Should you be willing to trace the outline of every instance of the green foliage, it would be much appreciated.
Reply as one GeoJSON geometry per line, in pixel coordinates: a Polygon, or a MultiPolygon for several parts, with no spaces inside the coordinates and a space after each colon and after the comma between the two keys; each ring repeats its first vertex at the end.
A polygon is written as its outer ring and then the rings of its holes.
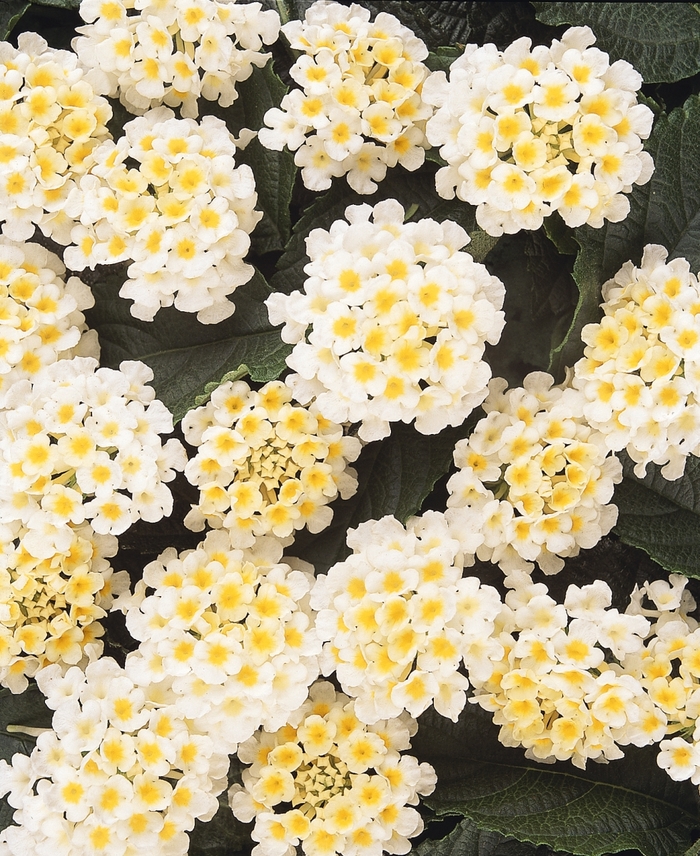
{"type": "Polygon", "coordinates": [[[525,759],[521,751],[506,748],[497,742],[489,714],[468,705],[456,725],[430,710],[420,718],[420,729],[411,742],[419,757],[430,757],[439,777],[435,793],[423,801],[440,816],[457,814],[469,818],[475,826],[536,845],[543,844],[576,856],[601,856],[634,848],[645,856],[681,856],[690,844],[692,831],[697,823],[697,790],[686,783],[674,783],[654,765],[650,753],[628,746],[625,758],[606,766],[592,764],[588,771],[578,771],[569,764],[546,766],[525,759]]]}
{"type": "Polygon", "coordinates": [[[499,833],[481,829],[472,821],[468,818],[463,818],[448,835],[438,841],[426,840],[413,849],[412,856],[539,856],[536,848],[529,844],[520,842],[511,838],[507,838],[499,833]]]}
{"type": "Polygon", "coordinates": [[[590,26],[597,38],[596,47],[610,54],[611,60],[626,59],[641,73],[646,83],[677,81],[700,73],[700,14],[693,3],[607,2],[603,3],[585,2],[574,3],[560,2],[533,2],[538,20],[550,25],[570,24],[577,26],[590,26]]]}
{"type": "Polygon", "coordinates": [[[286,367],[285,359],[291,348],[281,341],[278,330],[270,325],[264,300],[270,293],[270,288],[260,273],[256,273],[252,281],[236,290],[233,297],[237,309],[232,317],[216,325],[201,325],[194,316],[171,309],[161,309],[153,322],[136,321],[129,313],[128,303],[117,296],[123,278],[121,274],[108,273],[92,286],[96,299],[96,307],[88,312],[90,326],[98,331],[102,352],[102,363],[116,368],[122,360],[144,360],[154,371],[153,384],[159,397],[169,408],[178,422],[194,404],[197,397],[204,394],[207,384],[220,381],[223,375],[246,365],[254,381],[265,382],[277,378],[286,367]]]}
{"type": "Polygon", "coordinates": [[[8,38],[13,29],[30,7],[30,0],[4,0],[0,6],[0,38],[4,40],[8,38]]]}

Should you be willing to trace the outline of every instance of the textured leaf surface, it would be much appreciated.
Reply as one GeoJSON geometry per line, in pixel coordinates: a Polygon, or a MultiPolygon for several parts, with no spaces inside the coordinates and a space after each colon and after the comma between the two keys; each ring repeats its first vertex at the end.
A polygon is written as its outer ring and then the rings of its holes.
{"type": "Polygon", "coordinates": [[[270,325],[264,301],[271,291],[261,274],[257,273],[252,281],[236,290],[233,297],[237,309],[232,317],[216,325],[202,325],[192,315],[169,308],[160,311],[152,323],[135,320],[129,313],[129,302],[117,296],[122,280],[119,274],[112,274],[91,287],[96,297],[96,307],[88,312],[90,326],[97,329],[102,349],[102,363],[116,368],[122,360],[142,360],[154,370],[153,384],[159,397],[173,413],[177,422],[193,406],[197,396],[204,393],[206,384],[220,380],[225,373],[246,364],[253,380],[264,382],[277,378],[286,367],[285,359],[291,348],[282,342],[278,330],[270,325]]]}
{"type": "Polygon", "coordinates": [[[630,196],[631,209],[627,218],[619,223],[609,223],[599,230],[586,226],[575,230],[575,238],[580,247],[573,273],[580,295],[572,323],[561,344],[552,351],[552,365],[555,371],[562,371],[564,366],[571,366],[582,353],[580,334],[584,325],[599,320],[602,284],[614,275],[627,259],[639,264],[644,246],[649,243],[663,244],[669,251],[670,258],[681,256],[687,258],[693,271],[700,269],[700,171],[696,168],[700,158],[700,98],[692,95],[682,107],[658,119],[646,147],[655,159],[655,173],[645,186],[635,187],[630,196]]]}
{"type": "Polygon", "coordinates": [[[76,10],[80,8],[81,0],[29,0],[32,4],[37,5],[62,9],[76,10]]]}
{"type": "Polygon", "coordinates": [[[318,535],[312,536],[305,532],[299,533],[290,552],[312,563],[317,572],[325,572],[332,564],[345,558],[349,553],[346,543],[347,530],[368,519],[378,519],[390,513],[403,522],[418,512],[437,480],[450,469],[455,443],[469,432],[467,425],[447,429],[439,434],[430,436],[419,434],[412,426],[396,423],[389,438],[366,445],[355,465],[358,475],[359,487],[356,494],[348,500],[333,503],[334,515],[331,526],[318,535]]]}
{"type": "Polygon", "coordinates": [[[507,838],[499,833],[481,829],[468,818],[464,818],[446,837],[436,841],[430,840],[424,841],[413,849],[411,856],[545,856],[532,845],[507,838]]]}
{"type": "Polygon", "coordinates": [[[188,856],[234,856],[239,853],[248,852],[250,845],[250,832],[253,824],[243,824],[234,817],[226,801],[226,792],[219,797],[220,807],[213,819],[207,822],[195,821],[194,829],[189,833],[190,841],[188,856]]]}
{"type": "Polygon", "coordinates": [[[537,19],[549,25],[567,24],[590,27],[597,36],[596,46],[610,54],[611,60],[626,59],[642,74],[645,83],[677,81],[700,72],[700,14],[692,3],[676,3],[608,2],[602,3],[534,2],[537,19]]]}
{"type": "Polygon", "coordinates": [[[0,6],[0,38],[6,40],[15,26],[30,7],[30,0],[4,0],[0,6]]]}
{"type": "Polygon", "coordinates": [[[642,549],[667,570],[700,578],[700,459],[692,456],[688,458],[684,475],[675,481],[668,481],[662,476],[658,467],[650,465],[645,479],[637,479],[633,473],[633,464],[624,456],[625,479],[616,489],[614,499],[620,512],[615,531],[625,542],[642,549]]]}
{"type": "Polygon", "coordinates": [[[673,783],[653,762],[654,753],[626,747],[626,758],[607,766],[591,764],[588,771],[579,771],[568,764],[540,765],[525,759],[522,750],[504,748],[495,738],[496,731],[487,713],[469,706],[456,725],[431,711],[421,716],[419,731],[411,742],[419,758],[429,758],[437,769],[438,783],[435,793],[423,800],[440,815],[458,814],[468,817],[476,826],[537,845],[542,844],[579,856],[599,856],[635,848],[645,856],[681,856],[692,842],[692,831],[698,822],[696,789],[686,783],[673,783]]]}

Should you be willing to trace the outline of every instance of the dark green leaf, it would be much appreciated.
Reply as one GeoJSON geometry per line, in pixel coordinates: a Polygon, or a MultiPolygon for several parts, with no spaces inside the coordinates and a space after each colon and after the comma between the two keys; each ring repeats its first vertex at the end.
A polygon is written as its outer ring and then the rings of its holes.
{"type": "Polygon", "coordinates": [[[237,308],[234,316],[216,325],[201,325],[193,315],[169,308],[160,310],[153,322],[140,322],[129,314],[129,302],[117,296],[123,277],[110,272],[103,279],[92,286],[96,297],[96,307],[87,313],[89,325],[98,331],[102,352],[102,363],[116,368],[122,360],[141,359],[152,368],[155,376],[153,383],[159,397],[173,413],[177,422],[193,406],[197,396],[204,393],[206,384],[220,380],[225,373],[246,364],[254,381],[266,382],[277,377],[286,369],[285,359],[292,348],[282,342],[278,330],[270,325],[264,301],[271,291],[261,274],[257,273],[251,282],[235,291],[233,298],[237,308]]]}
{"type": "Polygon", "coordinates": [[[476,826],[537,845],[541,844],[579,856],[600,856],[636,847],[645,856],[680,856],[692,841],[692,830],[698,826],[697,788],[670,780],[654,763],[655,747],[648,751],[625,747],[626,757],[607,766],[591,764],[587,771],[580,771],[569,764],[541,765],[526,759],[522,750],[505,748],[497,741],[495,729],[488,714],[469,705],[456,725],[430,710],[420,718],[420,729],[412,741],[415,753],[435,765],[439,780],[435,793],[423,801],[439,815],[457,814],[468,817],[476,826]]]}
{"type": "Polygon", "coordinates": [[[694,272],[700,268],[700,171],[696,168],[700,158],[700,98],[693,96],[682,107],[658,119],[646,147],[654,157],[655,171],[650,181],[642,187],[635,187],[630,196],[631,211],[627,218],[619,223],[609,223],[599,230],[586,226],[575,230],[574,236],[581,249],[574,268],[574,278],[580,290],[580,296],[572,324],[562,342],[552,353],[553,371],[561,372],[564,366],[571,366],[582,353],[580,334],[583,326],[600,318],[599,306],[602,284],[614,275],[627,259],[639,263],[644,246],[649,243],[663,244],[668,250],[671,258],[682,256],[688,259],[694,272]]]}
{"type": "Polygon", "coordinates": [[[690,847],[682,856],[700,856],[700,841],[698,841],[690,847]]]}
{"type": "Polygon", "coordinates": [[[608,2],[602,3],[534,2],[537,19],[549,25],[567,24],[591,27],[597,38],[596,46],[610,54],[611,60],[624,59],[633,64],[647,83],[677,81],[700,72],[700,14],[692,3],[608,2]]]}
{"type": "Polygon", "coordinates": [[[31,4],[50,7],[74,10],[79,9],[81,0],[30,0],[31,4]]]}
{"type": "Polygon", "coordinates": [[[190,841],[188,856],[234,856],[239,853],[246,852],[250,846],[250,825],[242,823],[236,819],[226,801],[226,793],[219,797],[220,807],[213,819],[207,822],[195,821],[194,829],[189,833],[190,841]]]}
{"type": "Polygon", "coordinates": [[[425,62],[428,67],[431,71],[437,71],[442,70],[448,74],[451,64],[464,52],[457,47],[447,46],[438,48],[435,52],[430,52],[425,62]]]}
{"type": "MultiPolygon", "coordinates": [[[[291,229],[289,205],[297,169],[294,163],[294,154],[288,151],[276,152],[264,148],[256,138],[249,143],[237,156],[237,162],[249,164],[254,173],[258,198],[257,208],[263,211],[264,216],[252,236],[252,246],[254,251],[261,255],[271,251],[281,251],[287,242],[291,229]]],[[[206,102],[200,102],[202,111],[216,115],[223,119],[231,131],[236,135],[244,128],[256,131],[264,126],[263,118],[268,109],[279,106],[287,88],[268,62],[263,68],[255,68],[249,78],[237,85],[239,96],[230,108],[223,109],[206,102]]]]}
{"type": "Polygon", "coordinates": [[[450,469],[455,443],[469,432],[466,425],[447,429],[437,435],[428,436],[420,434],[410,425],[396,423],[389,438],[366,445],[355,466],[358,473],[359,488],[356,494],[347,500],[334,503],[334,516],[331,526],[318,535],[300,534],[290,550],[295,555],[312,563],[317,572],[325,572],[332,564],[345,558],[349,552],[345,542],[347,530],[368,519],[378,519],[391,513],[403,522],[418,512],[437,480],[450,469]]]}
{"type": "MultiPolygon", "coordinates": [[[[0,758],[10,763],[14,753],[31,754],[35,739],[20,733],[8,733],[7,726],[18,725],[45,728],[50,728],[52,712],[46,706],[43,695],[33,683],[24,693],[13,695],[8,688],[0,688],[0,758]]],[[[0,830],[11,823],[14,810],[3,799],[0,803],[0,830]]]]}
{"type": "Polygon", "coordinates": [[[5,0],[0,7],[0,38],[5,41],[9,36],[11,32],[31,5],[29,0],[5,0]]]}
{"type": "Polygon", "coordinates": [[[625,542],[642,549],[667,570],[700,579],[700,483],[700,459],[692,456],[688,458],[684,475],[675,481],[668,481],[662,476],[658,467],[650,464],[646,478],[638,479],[633,475],[633,464],[623,455],[625,478],[615,491],[614,501],[620,512],[615,531],[625,542]]]}
{"type": "Polygon", "coordinates": [[[529,844],[520,842],[507,838],[499,833],[481,829],[469,819],[465,818],[459,822],[453,831],[439,841],[426,840],[413,849],[410,856],[538,856],[536,848],[529,844]]]}

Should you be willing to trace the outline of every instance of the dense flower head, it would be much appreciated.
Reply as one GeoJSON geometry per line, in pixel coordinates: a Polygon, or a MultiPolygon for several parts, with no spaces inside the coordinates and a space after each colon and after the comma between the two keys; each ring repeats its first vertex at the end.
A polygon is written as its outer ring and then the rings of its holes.
{"type": "Polygon", "coordinates": [[[38,225],[44,234],[63,244],[68,244],[72,218],[80,210],[75,198],[76,181],[92,166],[94,148],[110,137],[106,124],[113,114],[110,105],[95,88],[93,77],[82,68],[75,54],[50,48],[45,40],[34,33],[22,33],[18,39],[18,49],[6,42],[0,42],[0,209],[4,223],[2,229],[4,235],[16,241],[29,240],[38,225]]]}
{"type": "Polygon", "coordinates": [[[71,277],[64,283],[65,268],[59,257],[37,244],[16,242],[0,237],[0,407],[4,406],[5,393],[16,380],[33,377],[43,367],[61,358],[69,358],[75,355],[98,356],[99,350],[96,334],[87,330],[82,310],[89,308],[95,303],[89,288],[76,277],[71,277]]]}
{"type": "Polygon", "coordinates": [[[486,343],[496,344],[503,328],[504,284],[460,249],[470,241],[465,231],[453,221],[437,222],[431,219],[404,223],[404,208],[394,199],[376,204],[347,207],[344,220],[335,221],[329,231],[315,228],[305,241],[310,262],[304,269],[308,275],[303,292],[271,295],[266,302],[273,325],[283,323],[282,340],[296,345],[286,362],[296,373],[286,379],[301,403],[315,399],[320,413],[337,422],[362,422],[358,436],[367,441],[387,436],[392,421],[414,422],[419,433],[435,434],[448,425],[459,425],[486,396],[491,370],[482,358],[486,343]]]}
{"type": "Polygon", "coordinates": [[[130,312],[141,320],[151,320],[161,307],[173,305],[181,311],[196,312],[200,323],[216,323],[233,314],[235,307],[226,297],[253,276],[254,268],[242,261],[250,247],[250,235],[263,213],[253,210],[257,200],[254,175],[248,165],[235,165],[236,143],[222,120],[206,115],[199,123],[192,119],[176,119],[171,110],[163,106],[127,123],[118,142],[108,141],[94,151],[95,166],[80,180],[81,212],[71,232],[72,245],[65,252],[65,263],[73,270],[131,260],[127,279],[118,294],[135,301],[130,312]]]}
{"type": "Polygon", "coordinates": [[[602,433],[609,448],[616,451],[624,449],[636,464],[634,473],[643,478],[649,463],[662,465],[661,474],[672,481],[682,476],[688,455],[700,453],[700,287],[686,260],[681,258],[667,262],[668,251],[660,245],[647,245],[639,268],[627,261],[614,278],[605,283],[602,290],[604,318],[583,328],[584,356],[574,367],[574,385],[582,391],[587,401],[584,411],[588,423],[602,433]]]}
{"type": "Polygon", "coordinates": [[[668,582],[660,579],[646,584],[633,593],[627,612],[645,617],[653,622],[643,648],[632,652],[621,661],[623,668],[640,682],[657,708],[659,722],[654,731],[655,739],[661,741],[656,763],[673,779],[679,781],[689,779],[696,785],[700,784],[700,725],[697,720],[700,713],[700,627],[697,620],[689,614],[695,611],[697,605],[690,592],[686,590],[687,578],[672,573],[668,582]]]}
{"type": "Polygon", "coordinates": [[[441,71],[427,80],[422,97],[438,109],[427,125],[427,137],[448,163],[436,173],[437,192],[446,198],[457,197],[477,206],[477,222],[492,236],[539,228],[547,215],[557,210],[567,225],[574,227],[586,223],[599,229],[606,220],[618,222],[628,214],[630,204],[624,194],[649,180],[653,170],[652,156],[642,150],[642,143],[649,135],[654,113],[636,100],[643,79],[626,60],[610,63],[608,55],[592,46],[596,39],[589,27],[572,27],[549,47],[532,45],[529,38],[520,38],[502,52],[492,44],[467,46],[463,55],[451,65],[449,81],[441,71]]]}
{"type": "Polygon", "coordinates": [[[240,380],[221,384],[206,405],[189,411],[182,423],[187,442],[197,447],[197,453],[185,466],[185,474],[191,483],[199,486],[200,498],[184,522],[188,527],[200,531],[205,524],[228,529],[236,542],[245,543],[253,536],[271,534],[284,539],[305,526],[312,532],[319,532],[330,524],[333,513],[328,506],[338,495],[347,499],[357,491],[356,472],[347,464],[358,457],[362,445],[358,438],[343,435],[343,427],[323,417],[313,403],[308,408],[294,404],[290,388],[280,381],[273,381],[256,390],[240,380]]]}
{"type": "Polygon", "coordinates": [[[296,151],[295,162],[300,168],[305,187],[317,191],[328,189],[333,177],[346,176],[349,184],[359,194],[372,194],[388,168],[399,164],[412,172],[423,164],[428,143],[425,137],[425,123],[434,110],[421,99],[421,89],[430,72],[422,61],[429,55],[425,44],[390,14],[381,11],[371,23],[369,11],[356,4],[347,5],[319,0],[307,9],[304,21],[291,20],[281,28],[292,48],[302,53],[289,72],[300,88],[285,95],[279,108],[271,108],[263,118],[268,127],[259,132],[260,143],[271,149],[282,150],[285,146],[296,151]]]}
{"type": "Polygon", "coordinates": [[[585,398],[578,390],[554,385],[552,376],[536,371],[525,378],[521,388],[508,389],[506,380],[497,377],[489,384],[489,395],[482,406],[486,413],[469,437],[456,443],[454,458],[459,471],[449,479],[447,519],[454,537],[459,539],[469,564],[475,555],[481,560],[498,563],[504,571],[533,570],[535,561],[546,574],[561,571],[564,557],[577,556],[581,548],[592,548],[615,524],[618,508],[610,503],[615,486],[622,478],[620,461],[606,449],[602,435],[590,427],[584,417],[585,398]]]}
{"type": "Polygon", "coordinates": [[[32,380],[18,380],[6,394],[6,410],[0,411],[0,517],[3,523],[21,522],[29,531],[22,536],[22,545],[36,560],[48,559],[69,549],[73,537],[71,527],[89,521],[98,534],[120,534],[139,518],[153,523],[172,512],[172,494],[166,485],[185,464],[185,452],[180,442],[172,438],[163,444],[160,434],[172,432],[172,416],[147,383],[154,377],[151,369],[137,361],[124,361],[118,370],[97,367],[96,359],[76,357],[70,360],[61,360],[41,370],[32,380]]]}
{"type": "Polygon", "coordinates": [[[335,673],[344,691],[356,699],[355,712],[363,722],[372,723],[400,715],[404,710],[416,717],[433,704],[439,713],[456,721],[466,702],[467,678],[458,671],[462,664],[484,677],[491,674],[491,659],[503,656],[500,644],[492,639],[494,620],[502,608],[498,591],[473,577],[462,578],[462,558],[458,542],[450,534],[443,514],[428,511],[424,516],[411,518],[404,526],[393,517],[367,521],[347,534],[353,555],[331,567],[327,575],[318,575],[311,597],[311,606],[318,611],[317,632],[325,643],[321,665],[323,674],[335,673]]]}
{"type": "Polygon", "coordinates": [[[32,555],[24,544],[24,538],[37,536],[20,523],[1,526],[0,571],[0,683],[16,693],[27,689],[27,676],[33,676],[38,669],[55,662],[82,666],[100,656],[103,649],[101,638],[104,630],[99,620],[106,617],[115,597],[129,587],[129,577],[126,571],[114,573],[107,559],[117,552],[117,539],[110,535],[97,535],[88,524],[67,527],[65,544],[52,555],[40,559],[32,555]]]}
{"type": "Polygon", "coordinates": [[[0,793],[7,794],[17,826],[9,826],[0,835],[0,845],[5,853],[22,856],[56,853],[66,856],[131,856],[141,850],[155,856],[186,856],[190,844],[186,832],[194,826],[195,819],[210,820],[218,809],[217,795],[225,789],[229,758],[206,733],[200,732],[169,703],[167,691],[137,686],[112,658],[103,658],[82,669],[49,666],[37,675],[37,681],[53,714],[52,728],[41,734],[31,755],[14,754],[11,766],[0,760],[0,793]]]}
{"type": "Polygon", "coordinates": [[[319,681],[311,687],[308,700],[290,716],[289,724],[273,733],[259,732],[239,747],[238,758],[248,766],[242,773],[243,786],[235,784],[229,789],[229,802],[237,819],[256,822],[251,838],[258,843],[253,849],[254,856],[293,856],[298,844],[305,856],[332,856],[339,853],[354,856],[381,856],[382,852],[401,854],[410,851],[409,839],[423,831],[423,820],[415,808],[420,796],[432,793],[437,779],[433,767],[401,752],[410,747],[410,737],[418,730],[415,720],[405,714],[365,726],[356,715],[355,702],[339,692],[330,683],[319,681]]]}
{"type": "Polygon", "coordinates": [[[308,595],[313,579],[310,566],[282,558],[282,545],[272,537],[258,539],[253,547],[243,550],[233,548],[225,529],[210,532],[196,549],[179,553],[172,547],[165,551],[144,569],[144,576],[131,597],[120,598],[115,607],[126,611],[126,623],[133,637],[141,642],[137,651],[127,656],[126,671],[144,691],[152,684],[166,684],[174,707],[230,754],[260,726],[274,731],[286,723],[288,715],[306,699],[308,686],[317,678],[320,647],[308,595]]]}
{"type": "Polygon", "coordinates": [[[504,609],[498,619],[499,639],[504,652],[500,661],[494,658],[492,675],[484,680],[470,672],[475,695],[469,700],[490,711],[500,728],[499,740],[507,746],[525,746],[528,757],[540,761],[570,760],[583,769],[589,759],[603,762],[624,756],[620,746],[631,744],[642,746],[659,741],[665,733],[665,715],[641,681],[618,663],[641,652],[650,624],[644,616],[623,614],[611,606],[612,592],[602,579],[584,587],[569,586],[563,605],[554,601],[544,584],[533,584],[527,574],[515,572],[512,591],[506,593],[504,609]]]}
{"type": "Polygon", "coordinates": [[[88,25],[76,29],[82,36],[73,40],[73,48],[86,66],[99,72],[105,94],[119,97],[122,104],[132,113],[139,115],[162,103],[179,108],[183,117],[198,117],[198,100],[200,96],[228,108],[237,97],[236,83],[247,79],[255,67],[264,67],[270,55],[261,52],[262,44],[272,44],[278,37],[280,22],[278,14],[273,10],[262,11],[262,3],[240,4],[233,0],[82,0],[79,12],[88,25]]]}

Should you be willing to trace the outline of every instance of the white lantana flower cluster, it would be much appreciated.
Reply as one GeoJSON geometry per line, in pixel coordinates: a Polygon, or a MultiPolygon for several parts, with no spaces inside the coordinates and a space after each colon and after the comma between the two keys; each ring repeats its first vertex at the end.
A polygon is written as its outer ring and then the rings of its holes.
{"type": "Polygon", "coordinates": [[[410,518],[405,527],[393,517],[367,521],[348,533],[347,542],[354,552],[349,558],[332,566],[327,575],[318,575],[311,596],[311,606],[318,611],[317,632],[325,644],[321,663],[323,675],[335,673],[344,691],[356,698],[355,709],[358,717],[369,724],[399,716],[404,710],[417,717],[433,703],[438,713],[456,721],[466,702],[467,678],[458,671],[461,665],[485,678],[492,673],[491,660],[502,657],[502,646],[492,639],[494,620],[501,610],[501,598],[496,590],[473,577],[462,579],[462,559],[458,542],[450,534],[443,514],[428,511],[423,517],[410,518]]]}
{"type": "Polygon", "coordinates": [[[21,33],[18,39],[18,50],[7,42],[0,42],[0,206],[3,234],[16,241],[29,240],[38,225],[44,234],[63,244],[69,243],[72,218],[81,210],[75,194],[76,182],[93,164],[93,151],[97,145],[110,137],[106,124],[112,116],[111,106],[94,88],[94,80],[80,65],[75,54],[50,48],[45,40],[34,33],[21,33]]]}
{"type": "Polygon", "coordinates": [[[286,146],[296,152],[295,162],[300,168],[305,186],[317,192],[329,188],[333,177],[346,176],[349,185],[360,194],[373,194],[389,167],[399,164],[412,172],[423,164],[428,143],[425,136],[425,123],[434,110],[421,99],[421,87],[430,73],[423,61],[429,54],[426,45],[389,13],[382,12],[370,23],[370,11],[356,4],[348,6],[319,0],[306,10],[305,21],[291,20],[281,28],[292,48],[303,53],[290,70],[291,77],[301,88],[285,95],[279,108],[272,108],[265,114],[264,121],[270,127],[259,130],[259,139],[266,148],[281,150],[286,146]]]}
{"type": "Polygon", "coordinates": [[[64,283],[65,268],[59,257],[35,243],[19,243],[0,237],[0,407],[4,407],[5,394],[14,382],[20,379],[33,377],[42,367],[75,355],[98,356],[99,346],[94,331],[88,332],[82,311],[94,305],[93,292],[76,277],[71,277],[64,283]]]}
{"type": "Polygon", "coordinates": [[[200,501],[185,518],[185,525],[199,532],[206,523],[216,528],[225,527],[236,543],[247,546],[252,536],[271,534],[284,539],[305,526],[315,534],[330,525],[334,512],[327,506],[339,495],[345,500],[357,491],[356,471],[347,465],[358,457],[362,445],[356,437],[344,436],[342,426],[325,419],[314,404],[304,407],[294,404],[290,388],[280,381],[267,383],[258,392],[243,381],[223,383],[214,391],[207,405],[188,411],[182,422],[185,439],[198,450],[184,468],[188,480],[199,487],[200,501]]]}
{"type": "Polygon", "coordinates": [[[103,856],[127,856],[141,850],[155,856],[186,856],[190,844],[186,831],[193,828],[195,819],[210,820],[218,809],[217,795],[225,789],[229,758],[205,732],[200,732],[164,699],[169,693],[156,686],[140,688],[112,658],[103,658],[81,670],[73,666],[64,674],[58,665],[45,668],[36,678],[50,708],[54,709],[53,728],[41,734],[30,756],[14,754],[12,766],[0,760],[0,793],[7,794],[17,826],[8,826],[0,835],[0,847],[13,856],[59,853],[63,856],[81,856],[88,853],[103,856]]]}
{"type": "Polygon", "coordinates": [[[492,44],[467,46],[463,55],[451,65],[449,82],[442,71],[431,76],[424,87],[423,99],[438,109],[425,130],[431,144],[438,147],[447,164],[436,173],[437,193],[446,198],[458,198],[477,206],[477,221],[491,236],[539,228],[550,213],[557,210],[566,224],[572,227],[586,223],[599,229],[605,221],[623,221],[630,209],[625,194],[649,180],[653,171],[652,157],[642,150],[642,143],[650,134],[654,113],[636,100],[643,79],[626,60],[609,63],[609,55],[591,46],[596,39],[589,27],[572,27],[550,46],[531,46],[530,38],[520,38],[502,52],[492,44]]]}
{"type": "Polygon", "coordinates": [[[634,592],[628,612],[640,614],[654,620],[643,650],[629,654],[622,662],[624,670],[639,680],[658,709],[659,724],[655,733],[657,740],[661,740],[657,763],[675,781],[690,779],[694,785],[700,784],[700,640],[700,627],[697,621],[688,614],[696,609],[696,602],[685,588],[688,579],[672,573],[668,582],[660,580],[645,584],[640,590],[634,592]],[[651,608],[643,606],[648,600],[654,604],[651,608]]]}
{"type": "Polygon", "coordinates": [[[254,547],[244,551],[233,548],[225,531],[211,531],[196,549],[179,554],[171,547],[146,567],[133,597],[120,599],[117,607],[125,610],[128,630],[140,643],[138,650],[127,657],[126,672],[146,692],[149,686],[163,684],[170,688],[168,696],[178,713],[231,754],[261,726],[274,731],[286,723],[288,714],[306,700],[309,685],[317,678],[320,647],[308,595],[314,578],[306,565],[295,571],[282,558],[282,547],[275,538],[259,538],[254,547]]]}
{"type": "Polygon", "coordinates": [[[3,605],[0,612],[0,684],[17,694],[27,689],[27,679],[49,663],[56,663],[82,666],[102,655],[103,644],[100,638],[105,630],[98,621],[106,616],[115,597],[129,587],[129,574],[125,571],[114,573],[107,559],[117,553],[117,539],[112,535],[97,535],[88,524],[67,527],[65,545],[51,556],[39,559],[29,553],[22,544],[29,531],[17,522],[0,527],[0,601],[3,605]]]}
{"type": "Polygon", "coordinates": [[[72,46],[86,67],[99,71],[105,95],[117,96],[130,113],[141,114],[163,103],[180,109],[182,116],[193,118],[199,115],[198,100],[200,96],[228,108],[237,97],[236,83],[247,79],[255,67],[263,67],[271,55],[261,53],[262,45],[276,42],[280,25],[279,15],[273,10],[262,11],[262,3],[240,4],[232,0],[82,0],[79,12],[88,25],[76,29],[82,36],[73,40],[72,46]]]}
{"type": "Polygon", "coordinates": [[[73,539],[71,527],[89,520],[96,533],[119,535],[139,518],[154,523],[172,511],[173,496],[165,483],[174,479],[175,470],[183,470],[187,458],[179,440],[171,439],[163,444],[160,434],[172,432],[172,416],[147,383],[154,377],[151,369],[139,362],[122,362],[119,371],[103,367],[98,369],[96,359],[79,357],[59,361],[38,372],[33,380],[20,380],[11,387],[6,396],[6,410],[0,411],[0,517],[4,523],[21,522],[27,529],[21,547],[37,559],[48,559],[67,550],[73,539]]]}
{"type": "Polygon", "coordinates": [[[672,481],[682,476],[688,454],[700,454],[700,287],[686,260],[681,258],[667,262],[668,251],[660,245],[646,245],[640,268],[627,261],[614,278],[602,285],[604,319],[583,328],[584,356],[574,367],[574,385],[583,391],[587,401],[584,411],[588,423],[602,433],[609,448],[616,451],[624,449],[635,463],[635,475],[643,478],[649,463],[662,465],[661,474],[672,481]]]}
{"type": "Polygon", "coordinates": [[[640,681],[617,663],[632,655],[639,655],[650,626],[644,616],[623,614],[610,606],[613,596],[607,584],[600,580],[582,587],[569,586],[563,605],[550,598],[546,585],[532,583],[526,573],[519,573],[516,587],[505,595],[505,605],[497,623],[504,654],[500,662],[494,658],[492,675],[485,681],[470,672],[475,695],[469,700],[494,713],[494,722],[500,726],[499,740],[507,746],[525,746],[529,758],[539,761],[571,760],[574,765],[584,769],[589,758],[601,762],[623,757],[622,745],[644,746],[660,740],[665,732],[665,716],[640,681]]]}
{"type": "Polygon", "coordinates": [[[151,321],[161,307],[173,305],[181,311],[197,313],[197,320],[206,324],[217,323],[233,314],[235,307],[226,297],[253,276],[254,268],[242,261],[251,246],[249,236],[263,214],[253,209],[257,201],[254,176],[249,166],[235,164],[236,145],[223,120],[208,115],[198,123],[192,119],[175,119],[172,110],[162,106],[124,125],[124,135],[116,142],[108,141],[94,151],[95,166],[79,181],[83,207],[71,232],[72,246],[65,251],[65,262],[73,270],[132,260],[120,296],[134,300],[132,316],[151,321]]]}
{"type": "Polygon", "coordinates": [[[344,219],[333,222],[330,231],[315,228],[305,241],[310,262],[304,269],[308,275],[303,292],[272,294],[266,302],[272,324],[285,323],[281,338],[295,346],[286,363],[297,373],[286,378],[299,402],[315,399],[320,413],[336,422],[361,422],[359,436],[368,442],[389,435],[391,421],[413,422],[419,432],[433,435],[449,425],[458,425],[485,399],[491,370],[482,358],[486,343],[496,344],[503,328],[504,284],[460,249],[470,241],[465,231],[453,221],[437,222],[431,219],[404,223],[404,208],[394,199],[372,206],[348,206],[344,219]]]}
{"type": "Polygon", "coordinates": [[[259,732],[239,748],[239,759],[250,766],[242,771],[243,787],[235,784],[229,789],[229,801],[235,816],[246,823],[255,819],[253,856],[293,856],[298,845],[306,856],[401,854],[410,851],[409,840],[423,830],[423,820],[415,808],[420,796],[432,793],[437,782],[433,767],[401,752],[410,748],[410,737],[418,730],[415,720],[405,714],[367,726],[357,718],[354,701],[336,691],[332,684],[320,681],[311,688],[309,700],[290,715],[290,724],[273,733],[259,732]]]}
{"type": "Polygon", "coordinates": [[[454,458],[459,471],[448,481],[447,519],[454,537],[459,539],[466,558],[472,562],[474,554],[481,560],[497,563],[504,571],[533,570],[535,561],[545,573],[556,573],[564,567],[563,557],[577,556],[581,548],[591,548],[612,528],[617,518],[617,507],[610,504],[615,484],[622,480],[621,462],[607,450],[602,435],[590,427],[584,419],[585,398],[576,390],[554,385],[552,376],[536,371],[525,377],[522,388],[507,389],[507,381],[498,377],[489,384],[489,396],[482,406],[488,416],[480,420],[470,437],[456,443],[454,458]]]}

